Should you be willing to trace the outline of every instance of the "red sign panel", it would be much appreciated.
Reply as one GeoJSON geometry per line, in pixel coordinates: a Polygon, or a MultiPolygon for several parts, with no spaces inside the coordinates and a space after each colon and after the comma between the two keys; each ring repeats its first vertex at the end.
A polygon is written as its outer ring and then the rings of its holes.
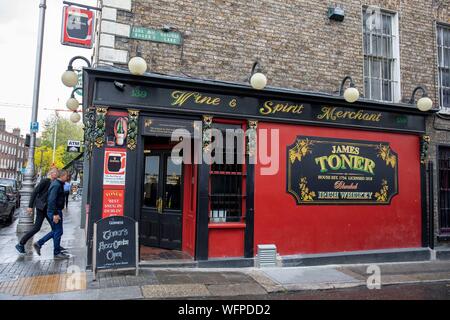
{"type": "Polygon", "coordinates": [[[70,6],[64,6],[63,9],[63,16],[61,40],[62,44],[72,46],[87,48],[92,48],[93,44],[94,24],[94,16],[93,11],[76,7],[70,6]]]}
{"type": "Polygon", "coordinates": [[[103,203],[102,218],[106,218],[112,216],[124,216],[124,189],[119,189],[117,190],[103,190],[103,203]]]}

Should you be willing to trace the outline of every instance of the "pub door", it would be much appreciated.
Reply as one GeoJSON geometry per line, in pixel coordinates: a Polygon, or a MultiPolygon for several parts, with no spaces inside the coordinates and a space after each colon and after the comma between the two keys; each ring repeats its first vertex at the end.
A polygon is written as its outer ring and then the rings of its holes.
{"type": "Polygon", "coordinates": [[[160,248],[181,250],[182,238],[182,227],[183,175],[182,164],[171,158],[171,150],[150,150],[152,151],[144,156],[144,175],[143,202],[141,210],[141,221],[140,225],[141,241],[143,245],[160,248]]]}

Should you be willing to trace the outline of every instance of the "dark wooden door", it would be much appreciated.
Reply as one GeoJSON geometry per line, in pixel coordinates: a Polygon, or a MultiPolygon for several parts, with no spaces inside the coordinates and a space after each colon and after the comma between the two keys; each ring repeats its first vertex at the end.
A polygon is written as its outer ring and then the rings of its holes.
{"type": "Polygon", "coordinates": [[[169,249],[174,249],[181,250],[182,228],[182,221],[183,179],[182,164],[171,157],[170,151],[166,150],[153,150],[145,156],[144,166],[144,175],[143,200],[141,212],[141,241],[144,245],[169,249]]]}

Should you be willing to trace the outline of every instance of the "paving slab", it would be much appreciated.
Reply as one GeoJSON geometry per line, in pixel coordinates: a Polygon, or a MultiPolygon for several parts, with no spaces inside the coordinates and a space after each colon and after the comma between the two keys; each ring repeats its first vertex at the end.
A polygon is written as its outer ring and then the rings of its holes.
{"type": "Polygon", "coordinates": [[[245,283],[241,284],[225,284],[207,285],[208,290],[212,296],[220,296],[227,297],[232,296],[263,295],[267,293],[262,286],[256,283],[245,283]]]}
{"type": "Polygon", "coordinates": [[[198,297],[206,297],[210,295],[210,293],[205,285],[201,284],[168,284],[164,285],[147,285],[142,287],[142,293],[145,298],[152,298],[156,299],[169,298],[198,297]]]}
{"type": "Polygon", "coordinates": [[[301,268],[267,268],[262,270],[267,276],[275,282],[290,290],[298,290],[315,288],[320,289],[320,288],[349,286],[360,285],[361,281],[350,276],[333,268],[325,268],[321,267],[315,268],[301,268]]]}

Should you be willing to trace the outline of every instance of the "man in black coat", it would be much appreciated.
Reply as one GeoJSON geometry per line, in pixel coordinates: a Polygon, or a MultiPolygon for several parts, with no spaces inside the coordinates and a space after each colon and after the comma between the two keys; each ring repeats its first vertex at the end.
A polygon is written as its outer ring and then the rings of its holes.
{"type": "Polygon", "coordinates": [[[29,239],[39,232],[45,219],[50,223],[50,221],[47,216],[47,193],[51,183],[53,181],[57,178],[58,174],[58,170],[56,168],[52,168],[49,173],[47,178],[43,178],[40,182],[35,188],[30,198],[29,204],[27,210],[28,214],[32,214],[34,206],[36,209],[36,213],[35,222],[32,229],[21,238],[20,242],[16,246],[17,251],[22,254],[26,253],[25,252],[25,245],[29,239]]]}
{"type": "Polygon", "coordinates": [[[51,183],[48,192],[48,200],[47,215],[51,223],[51,231],[37,242],[32,245],[40,256],[41,248],[45,242],[52,238],[54,243],[54,259],[68,259],[70,256],[62,252],[60,244],[63,233],[63,210],[65,201],[64,190],[64,184],[68,178],[68,172],[62,169],[59,173],[59,177],[51,183]]]}

